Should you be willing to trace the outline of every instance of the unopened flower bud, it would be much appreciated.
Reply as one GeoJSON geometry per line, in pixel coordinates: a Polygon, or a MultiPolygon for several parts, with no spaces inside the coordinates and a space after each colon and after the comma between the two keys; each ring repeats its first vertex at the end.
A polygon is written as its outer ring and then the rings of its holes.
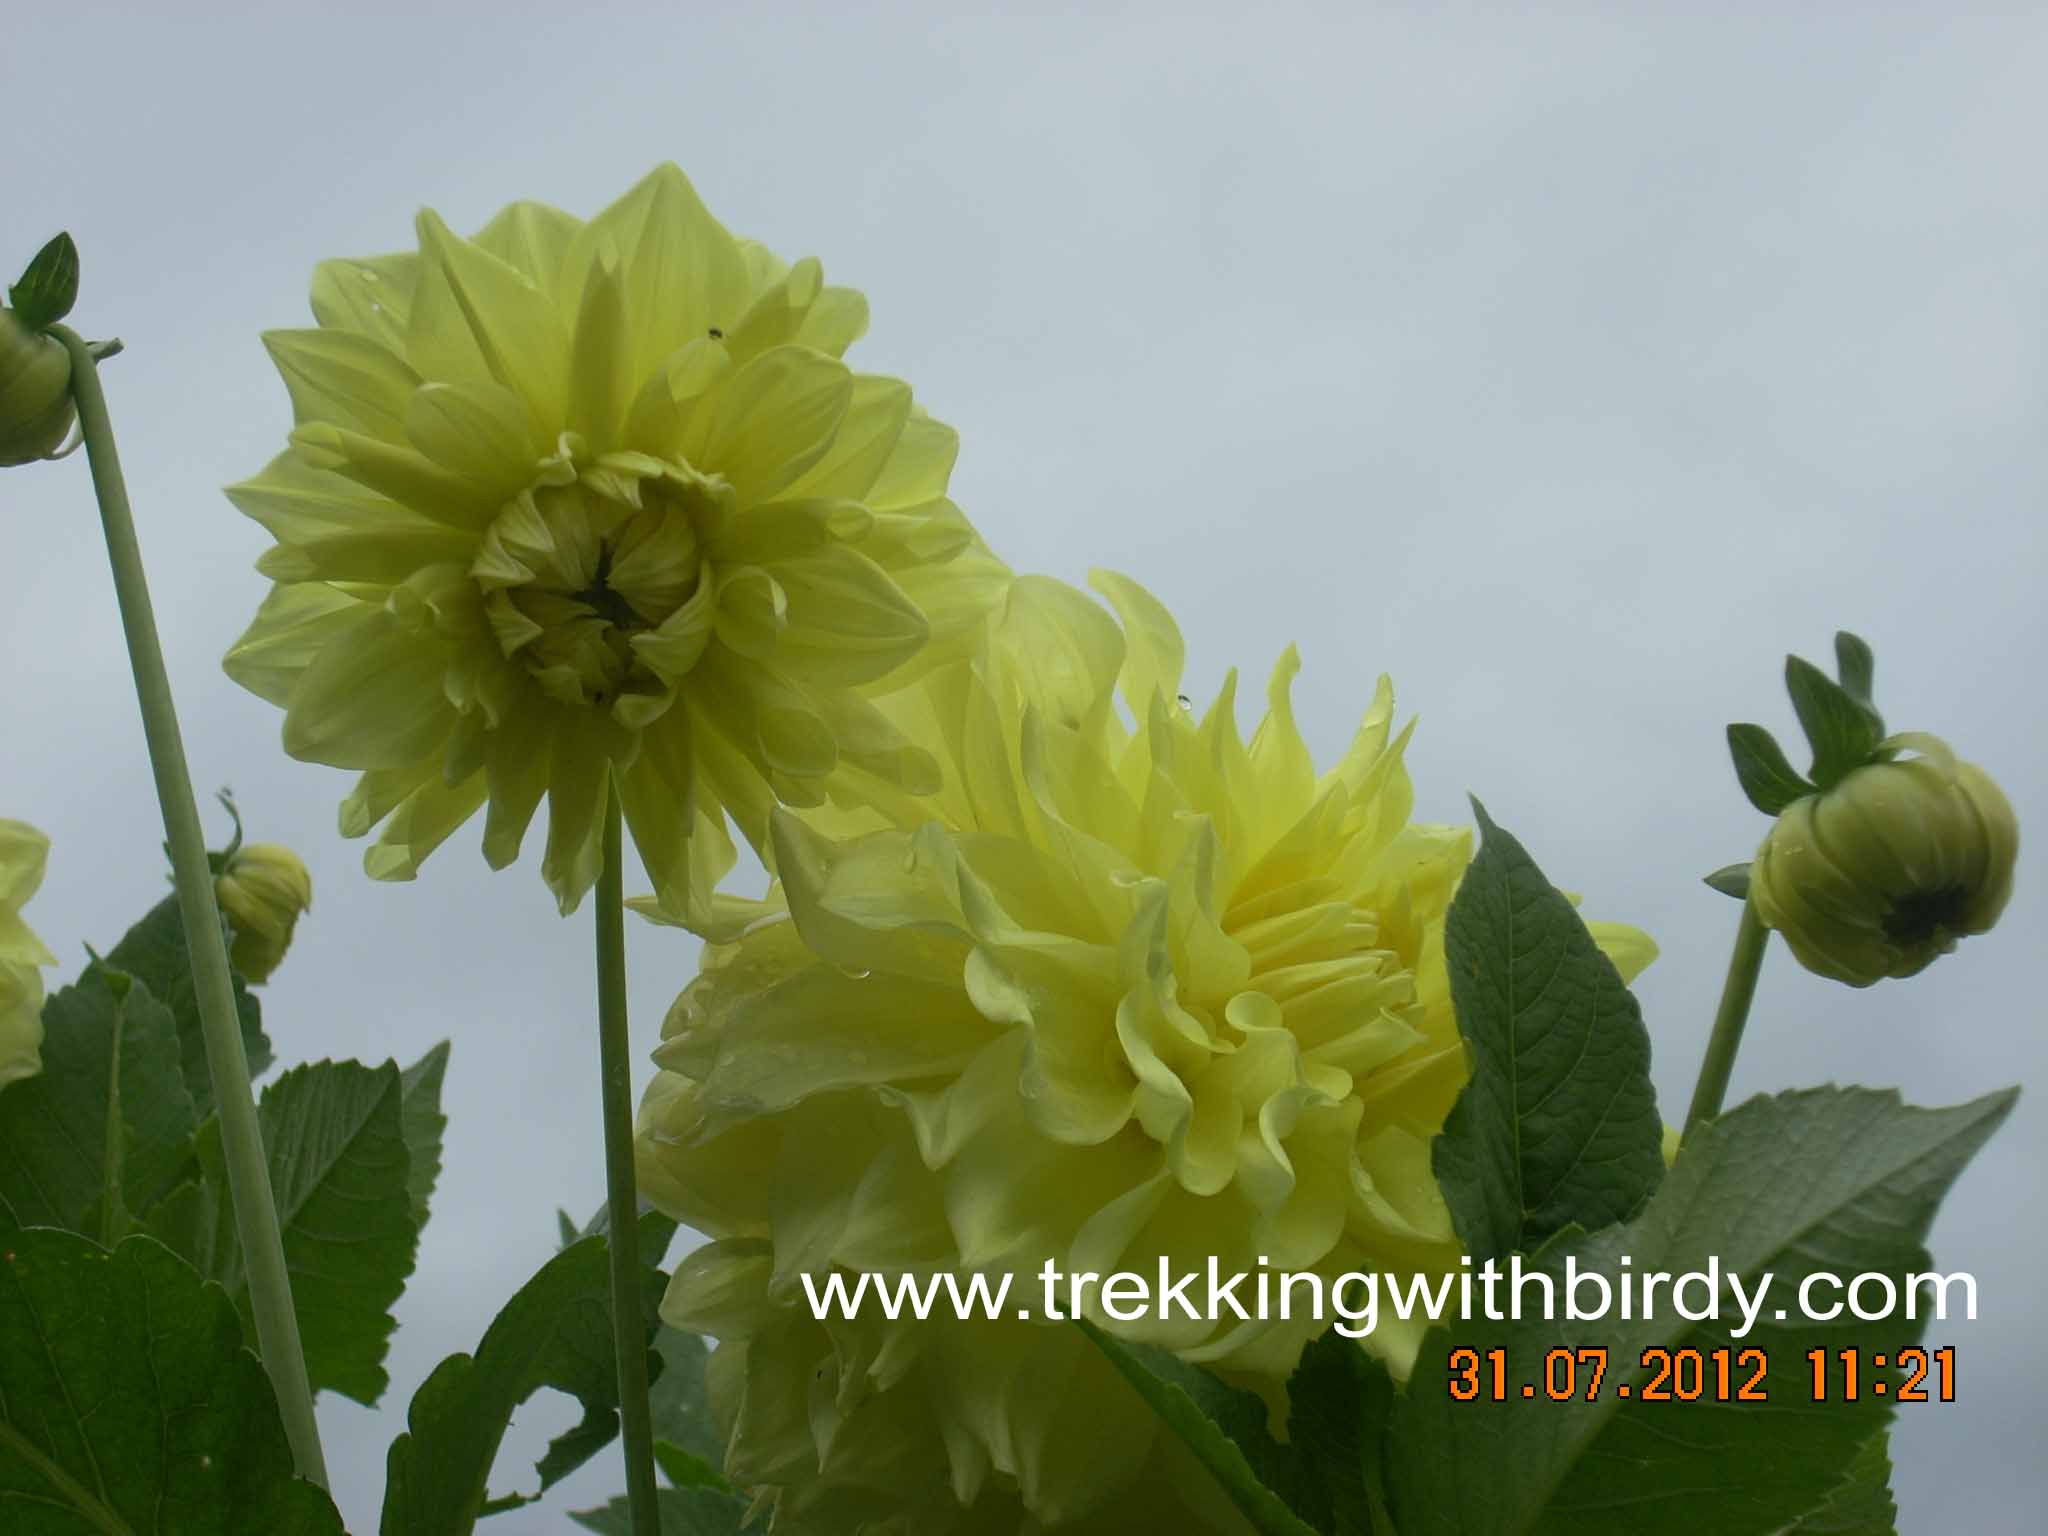
{"type": "Polygon", "coordinates": [[[1879,761],[1854,769],[1827,791],[1798,799],[1779,814],[1752,867],[1751,896],[1765,925],[1783,935],[1798,961],[1810,971],[1856,986],[1913,975],[1956,946],[1958,939],[1990,930],[2009,899],[2019,839],[2015,815],[2004,794],[1979,767],[1958,760],[1940,739],[1916,733],[1891,738],[1885,748],[1917,752],[1914,758],[1879,761]]]}
{"type": "Polygon", "coordinates": [[[0,466],[20,465],[56,455],[70,433],[76,416],[70,389],[71,363],[64,346],[52,337],[29,330],[19,323],[11,310],[0,308],[0,466]]]}
{"type": "Polygon", "coordinates": [[[232,855],[216,884],[217,899],[233,930],[231,957],[235,969],[253,984],[265,981],[280,964],[291,941],[297,919],[312,906],[311,876],[297,854],[278,844],[251,844],[242,846],[232,855]]]}

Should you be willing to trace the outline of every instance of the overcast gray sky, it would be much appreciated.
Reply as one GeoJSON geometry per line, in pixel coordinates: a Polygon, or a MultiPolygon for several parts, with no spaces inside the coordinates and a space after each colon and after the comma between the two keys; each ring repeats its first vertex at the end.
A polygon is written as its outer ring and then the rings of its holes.
{"type": "MultiPolygon", "coordinates": [[[[255,837],[296,845],[316,873],[318,906],[264,1002],[282,1059],[412,1057],[452,1035],[447,1163],[377,1412],[322,1404],[340,1501],[353,1529],[374,1529],[385,1447],[430,1365],[462,1348],[553,1247],[556,1204],[584,1214],[601,1199],[587,921],[559,921],[532,857],[492,877],[466,829],[410,888],[372,885],[332,826],[347,777],[282,756],[276,710],[228,684],[217,663],[266,590],[249,567],[268,541],[218,494],[282,446],[289,408],[257,333],[303,322],[314,262],[406,246],[422,203],[468,230],[517,197],[591,214],[663,158],[680,162],[721,219],[869,294],[875,321],[854,362],[903,377],[964,439],[954,493],[1013,566],[1077,579],[1094,563],[1135,573],[1178,611],[1198,686],[1300,642],[1299,714],[1320,753],[1340,750],[1382,669],[1421,723],[1410,758],[1425,819],[1460,819],[1470,790],[1596,913],[1642,923],[1666,951],[1641,985],[1668,1119],[1682,1115],[1737,913],[1697,876],[1750,852],[1766,825],[1736,793],[1720,738],[1732,718],[1792,729],[1778,674],[1788,648],[1822,659],[1837,626],[1870,638],[1893,727],[1934,730],[2001,779],[2031,836],[2005,925],[1917,980],[1854,994],[1771,957],[1734,1093],[1836,1080],[1902,1085],[1914,1102],[1952,1103],[2048,1068],[2039,973],[2048,741],[2041,708],[2044,446],[2048,26],[2041,8],[1873,7],[1551,8],[1545,17],[1354,7],[920,7],[494,4],[38,6],[11,21],[0,81],[7,150],[0,264],[11,273],[58,227],[83,250],[82,329],[128,342],[106,374],[199,784],[233,783],[255,837]]],[[[163,891],[157,821],[82,460],[0,477],[1,813],[40,823],[55,845],[33,922],[69,958],[163,891]]],[[[2044,1110],[2033,1097],[1965,1177],[1935,1233],[1938,1262],[1980,1276],[1983,1320],[1936,1330],[1960,1351],[1958,1402],[1906,1410],[1895,1448],[1904,1528],[2034,1533],[2048,1488],[2041,1437],[2044,1110]]],[[[690,940],[636,924],[629,938],[639,1054],[695,962],[690,940]]],[[[531,1457],[573,1414],[557,1401],[521,1415],[497,1481],[531,1488],[531,1457]]],[[[572,1490],[587,1505],[617,1486],[610,1454],[572,1490]]],[[[561,1529],[545,1511],[494,1520],[497,1536],[561,1529]]]]}

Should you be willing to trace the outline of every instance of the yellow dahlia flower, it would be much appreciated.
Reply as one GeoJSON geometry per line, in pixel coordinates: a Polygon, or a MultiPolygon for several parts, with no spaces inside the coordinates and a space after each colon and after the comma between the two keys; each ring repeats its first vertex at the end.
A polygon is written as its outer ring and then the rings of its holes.
{"type": "Polygon", "coordinates": [[[801,1299],[777,1294],[771,1245],[760,1239],[732,1239],[697,1249],[679,1265],[669,1319],[721,1339],[706,1379],[713,1414],[728,1432],[727,1473],[742,1486],[774,1489],[772,1536],[1038,1536],[1050,1527],[1064,1536],[1120,1536],[1163,1531],[1190,1536],[1250,1536],[1252,1529],[1186,1448],[1077,1328],[1010,1321],[963,1322],[939,1313],[924,1321],[883,1322],[870,1307],[854,1320],[816,1321],[801,1299]]]}
{"type": "MultiPolygon", "coordinates": [[[[1029,1295],[1046,1260],[1068,1273],[1257,1272],[1444,1274],[1461,1254],[1430,1166],[1429,1144],[1468,1074],[1443,964],[1443,916],[1471,852],[1466,829],[1417,825],[1386,680],[1344,757],[1318,774],[1291,712],[1292,650],[1274,671],[1265,719],[1247,744],[1236,727],[1234,678],[1200,718],[1180,702],[1182,639],[1166,610],[1134,583],[1096,577],[1123,622],[1057,582],[1017,580],[977,661],[940,669],[889,706],[909,735],[938,744],[939,788],[917,800],[866,783],[863,808],[776,817],[780,890],[738,942],[707,949],[703,972],[671,1010],[641,1122],[641,1185],[659,1204],[713,1236],[755,1245],[766,1305],[788,1306],[803,1275],[972,1273],[1007,1277],[1029,1295]]],[[[1149,1452],[1101,1458],[1105,1444],[1142,1448],[1147,1411],[1135,1399],[1089,1389],[1085,1434],[1045,1406],[1077,1394],[965,1362],[1008,1329],[1016,1352],[1053,1361],[1072,1342],[1037,1320],[989,1325],[946,1364],[946,1323],[886,1327],[879,1351],[832,1337],[842,1412],[916,1360],[941,1374],[958,1400],[941,1416],[950,1485],[965,1503],[991,1467],[1037,1520],[1076,1519],[1114,1495],[1149,1452]]],[[[1118,1321],[1096,1303],[1094,1321],[1276,1393],[1318,1322],[1172,1316],[1118,1321]]],[[[726,1332],[744,1343],[742,1413],[801,1413],[790,1350],[816,1368],[820,1339],[763,1347],[784,1328],[755,1314],[726,1332]]],[[[820,1417],[811,1472],[745,1468],[801,1504],[836,1464],[820,1417]]],[[[685,1268],[668,1297],[672,1321],[700,1324],[717,1301],[702,1270],[685,1268]]],[[[1405,1375],[1424,1326],[1383,1317],[1365,1344],[1405,1375]]],[[[1594,927],[1627,973],[1654,951],[1634,930],[1594,927]]]]}
{"type": "Polygon", "coordinates": [[[1752,866],[1751,894],[1764,925],[1783,934],[1799,963],[1813,972],[1859,987],[1916,974],[1968,936],[1989,932],[2009,901],[2017,857],[2018,827],[2012,807],[1993,780],[1976,765],[1958,760],[1944,741],[1928,734],[1906,733],[1882,744],[1917,755],[1858,766],[1826,791],[1796,800],[1777,817],[1752,866]]]}
{"type": "Polygon", "coordinates": [[[41,1072],[42,1014],[44,991],[40,967],[55,964],[55,957],[23,921],[20,910],[39,888],[45,869],[49,841],[40,831],[19,821],[0,819],[0,1086],[41,1072]]]}
{"type": "Polygon", "coordinates": [[[277,844],[248,844],[240,846],[228,859],[216,883],[217,902],[233,928],[231,956],[235,969],[252,983],[265,982],[281,962],[291,942],[298,919],[312,904],[312,876],[293,850],[277,844]]]}
{"type": "Polygon", "coordinates": [[[861,295],[825,285],[815,259],[789,266],[715,222],[678,169],[665,165],[587,224],[535,203],[512,204],[469,241],[422,212],[417,253],[322,263],[312,286],[317,328],[267,334],[298,421],[287,451],[228,495],[277,540],[257,567],[277,585],[225,663],[234,679],[285,709],[284,745],[295,757],[363,771],[340,816],[348,836],[387,823],[365,866],[377,878],[404,879],[470,815],[488,804],[483,851],[494,868],[511,863],[543,794],[550,804],[544,875],[566,912],[595,879],[605,795],[615,774],[631,832],[665,904],[684,921],[715,927],[711,890],[734,859],[726,815],[764,852],[774,803],[817,804],[836,769],[853,767],[914,792],[931,777],[931,764],[870,702],[973,628],[1001,572],[946,494],[956,436],[915,407],[904,383],[851,371],[840,357],[867,326],[861,295]]]}

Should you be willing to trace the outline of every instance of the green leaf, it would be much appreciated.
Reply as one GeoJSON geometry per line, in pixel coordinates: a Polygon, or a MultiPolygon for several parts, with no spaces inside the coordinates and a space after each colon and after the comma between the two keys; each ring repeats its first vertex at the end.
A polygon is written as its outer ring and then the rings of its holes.
{"type": "Polygon", "coordinates": [[[1838,631],[1835,637],[1838,679],[1843,689],[1857,702],[1870,710],[1879,736],[1883,735],[1882,720],[1875,715],[1874,696],[1874,655],[1868,644],[1849,631],[1838,631]]]}
{"type": "Polygon", "coordinates": [[[1800,657],[1787,656],[1786,683],[1796,713],[1814,754],[1809,776],[1822,791],[1831,787],[1849,772],[1869,762],[1883,733],[1872,709],[1856,700],[1843,686],[1800,657]]]}
{"type": "MultiPolygon", "coordinates": [[[[395,1323],[390,1313],[414,1267],[417,1235],[405,1130],[404,1080],[393,1062],[374,1069],[352,1062],[323,1062],[294,1068],[264,1090],[259,1115],[309,1377],[315,1390],[334,1390],[367,1406],[375,1403],[389,1383],[382,1364],[395,1323]]],[[[229,1290],[244,1318],[253,1347],[256,1336],[216,1123],[210,1120],[199,1136],[199,1160],[204,1182],[183,1187],[151,1219],[152,1233],[229,1290]]]]}
{"type": "Polygon", "coordinates": [[[1447,913],[1446,959],[1459,1029],[1472,1051],[1473,1072],[1433,1146],[1433,1163],[1459,1234],[1476,1260],[1529,1250],[1573,1223],[1595,1230],[1633,1215],[1663,1178],[1662,1125],[1649,1076],[1650,1044],[1636,1002],[1569,902],[1545,877],[1519,843],[1473,802],[1484,840],[1447,913]]]}
{"type": "Polygon", "coordinates": [[[1748,799],[1761,812],[1773,818],[1797,800],[1816,792],[1816,787],[1796,772],[1771,733],[1760,725],[1739,722],[1726,727],[1727,741],[1740,786],[1748,799]]]}
{"type": "Polygon", "coordinates": [[[45,244],[30,263],[20,279],[9,288],[8,301],[20,324],[29,330],[39,332],[64,319],[75,305],[79,279],[79,261],[76,247],[68,232],[62,232],[45,244]]]}
{"type": "MultiPolygon", "coordinates": [[[[611,1333],[607,1247],[603,1238],[593,1235],[557,1254],[512,1298],[486,1331],[475,1355],[458,1354],[441,1361],[416,1393],[408,1411],[408,1430],[395,1440],[387,1457],[387,1485],[380,1529],[384,1536],[467,1536],[487,1504],[487,1480],[507,1425],[517,1407],[543,1387],[569,1393],[583,1405],[584,1421],[553,1443],[540,1466],[543,1491],[616,1435],[617,1380],[611,1333]]],[[[650,1339],[657,1325],[656,1310],[665,1282],[660,1270],[643,1268],[643,1320],[650,1339]]],[[[499,1507],[529,1500],[515,1495],[499,1507]]]]}
{"type": "Polygon", "coordinates": [[[1888,1434],[1872,1435],[1858,1452],[1844,1481],[1821,1507],[1788,1529],[1786,1536],[1896,1536],[1897,1509],[1890,1490],[1891,1463],[1888,1452],[1888,1434]]]}
{"type": "Polygon", "coordinates": [[[240,1326],[226,1299],[163,1247],[146,1237],[131,1236],[110,1254],[81,1237],[52,1229],[11,1229],[0,1221],[0,1504],[11,1536],[245,1536],[340,1536],[342,1523],[326,1493],[296,1477],[275,1400],[260,1364],[241,1344],[240,1326]]]}
{"type": "Polygon", "coordinates": [[[126,1145],[131,1133],[125,1119],[121,1079],[126,1029],[126,1003],[136,989],[132,977],[99,964],[95,956],[94,972],[103,979],[113,1000],[113,1023],[109,1035],[109,1062],[105,1090],[101,1195],[86,1220],[97,1223],[98,1243],[110,1249],[129,1233],[134,1224],[123,1190],[126,1145]]]}
{"type": "Polygon", "coordinates": [[[1702,882],[1717,892],[1739,900],[1746,900],[1750,889],[1752,864],[1749,860],[1724,866],[1704,877],[1702,882]]]}
{"type": "Polygon", "coordinates": [[[143,984],[131,983],[123,1004],[106,969],[95,965],[78,983],[51,996],[44,1005],[43,1072],[0,1089],[0,1192],[24,1223],[97,1233],[107,1179],[108,1122],[118,1028],[122,1134],[118,1162],[122,1206],[135,1215],[147,1212],[190,1165],[197,1117],[178,1070],[178,1036],[174,1018],[143,984]]]}
{"type": "Polygon", "coordinates": [[[1636,1276],[1720,1269],[1724,1321],[1691,1322],[1673,1312],[1667,1290],[1654,1316],[1583,1321],[1467,1322],[1430,1331],[1392,1421],[1388,1467],[1399,1536],[1763,1536],[1768,1536],[1827,1500],[1892,1411],[1889,1400],[1868,1394],[1853,1403],[1813,1401],[1805,1352],[1812,1347],[1894,1353],[1920,1336],[1925,1319],[1805,1321],[1797,1293],[1807,1274],[1904,1276],[1928,1270],[1923,1239],[1945,1189],[2012,1109],[2011,1090],[1945,1111],[1906,1108],[1894,1094],[1831,1087],[1756,1099],[1692,1132],[1671,1174],[1639,1218],[1603,1233],[1563,1235],[1531,1266],[1559,1282],[1567,1264],[1615,1278],[1626,1255],[1636,1276]],[[1643,1402],[1642,1351],[1649,1348],[1766,1351],[1768,1403],[1643,1402]],[[1595,1401],[1522,1400],[1514,1386],[1539,1381],[1549,1349],[1608,1347],[1609,1365],[1595,1401]],[[1453,1347],[1507,1350],[1508,1402],[1451,1400],[1447,1357],[1453,1347]],[[1754,1289],[1769,1275],[1755,1327],[1739,1340],[1729,1272],[1754,1289]]]}
{"type": "Polygon", "coordinates": [[[195,1144],[197,1177],[178,1186],[149,1214],[147,1232],[206,1277],[215,1277],[231,1252],[236,1239],[221,1156],[217,1121],[209,1119],[200,1129],[195,1144]]]}
{"type": "Polygon", "coordinates": [[[1172,1430],[1182,1437],[1236,1507],[1262,1536],[1318,1536],[1295,1509],[1303,1500],[1299,1471],[1289,1450],[1275,1442],[1267,1431],[1267,1407],[1258,1395],[1232,1387],[1163,1349],[1120,1341],[1082,1318],[1075,1322],[1172,1430]]]}
{"type": "MultiPolygon", "coordinates": [[[[130,930],[105,958],[107,963],[144,983],[170,1010],[176,1020],[182,1049],[183,1074],[193,1102],[202,1117],[210,1112],[214,1101],[184,933],[175,895],[164,899],[130,930]]],[[[261,1076],[273,1061],[272,1048],[262,1029],[260,1006],[238,974],[232,981],[251,1076],[261,1076]]]]}
{"type": "Polygon", "coordinates": [[[1289,1440],[1284,1445],[1273,1440],[1265,1401],[1161,1349],[1125,1343],[1083,1319],[1078,1325],[1206,1467],[1232,1501],[1261,1533],[1321,1533],[1325,1536],[1395,1536],[1387,1509],[1383,1449],[1397,1391],[1383,1363],[1332,1327],[1306,1347],[1287,1383],[1289,1440]]]}
{"type": "MultiPolygon", "coordinates": [[[[657,1267],[662,1263],[679,1227],[678,1223],[655,1210],[643,1196],[638,1203],[641,1262],[657,1267]]],[[[583,1238],[605,1234],[609,1227],[609,1204],[600,1204],[580,1229],[575,1227],[567,1212],[558,1208],[557,1219],[563,1247],[583,1238]]]]}
{"type": "Polygon", "coordinates": [[[442,1140],[447,1121],[441,1109],[441,1097],[450,1046],[444,1040],[402,1073],[402,1119],[409,1164],[408,1185],[416,1231],[423,1231],[429,1217],[429,1203],[442,1166],[442,1140]]]}
{"type": "MultiPolygon", "coordinates": [[[[333,1389],[367,1406],[376,1403],[389,1383],[382,1364],[395,1323],[390,1314],[414,1268],[418,1233],[405,1128],[404,1081],[394,1063],[373,1070],[355,1062],[323,1062],[295,1068],[264,1090],[259,1112],[309,1374],[316,1390],[333,1389]]],[[[250,1312],[237,1263],[232,1288],[246,1315],[250,1312]]]]}
{"type": "MultiPolygon", "coordinates": [[[[748,1501],[735,1495],[708,1488],[658,1488],[657,1503],[661,1536],[741,1536],[748,1501]]],[[[584,1529],[605,1536],[634,1536],[627,1500],[621,1495],[601,1509],[573,1512],[570,1518],[584,1529]]]]}
{"type": "Polygon", "coordinates": [[[653,1448],[654,1461],[670,1485],[679,1488],[707,1488],[730,1491],[730,1486],[716,1467],[702,1457],[665,1439],[656,1439],[653,1448]]]}
{"type": "Polygon", "coordinates": [[[1396,1389],[1383,1363],[1332,1327],[1307,1347],[1288,1381],[1289,1444],[1298,1466],[1301,1507],[1316,1530],[1337,1536],[1394,1536],[1385,1507],[1385,1479],[1381,1456],[1396,1389]]]}
{"type": "Polygon", "coordinates": [[[707,1347],[697,1335],[664,1326],[656,1335],[655,1346],[663,1367],[649,1395],[654,1434],[715,1471],[724,1463],[725,1444],[709,1405],[706,1387],[707,1347]]]}

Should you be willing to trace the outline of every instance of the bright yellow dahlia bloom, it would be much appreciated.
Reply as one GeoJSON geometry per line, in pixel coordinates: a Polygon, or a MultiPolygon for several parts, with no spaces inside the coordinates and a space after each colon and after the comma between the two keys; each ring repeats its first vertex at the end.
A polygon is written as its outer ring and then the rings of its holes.
{"type": "Polygon", "coordinates": [[[294,935],[297,920],[312,905],[312,880],[304,862],[290,849],[278,844],[243,844],[229,857],[216,883],[217,900],[233,929],[231,956],[235,968],[251,983],[265,982],[282,961],[294,935]]]}
{"type": "Polygon", "coordinates": [[[734,859],[726,815],[763,851],[774,803],[818,804],[835,770],[851,766],[911,791],[927,786],[933,767],[869,702],[975,626],[1002,573],[945,493],[957,442],[896,380],[851,372],[840,357],[867,326],[861,295],[825,285],[814,258],[790,266],[716,223],[678,169],[664,165],[587,225],[545,206],[515,203],[468,241],[423,212],[417,253],[322,263],[312,286],[318,328],[267,334],[298,421],[288,451],[228,495],[278,541],[258,565],[277,585],[225,663],[236,681],[285,708],[284,743],[293,756],[364,772],[340,816],[348,836],[390,819],[365,864],[376,878],[406,879],[447,835],[488,803],[483,851],[494,868],[511,863],[543,794],[551,812],[543,873],[566,912],[596,878],[605,795],[616,772],[631,832],[666,906],[685,921],[715,928],[711,891],[734,859]]]}
{"type": "Polygon", "coordinates": [[[21,909],[42,884],[49,842],[42,833],[21,821],[0,819],[0,1086],[41,1072],[42,1014],[44,991],[40,968],[55,963],[55,957],[22,920],[21,909]]]}
{"type": "MultiPolygon", "coordinates": [[[[866,784],[867,809],[777,816],[780,890],[739,942],[714,948],[668,1018],[641,1124],[641,1187],[670,1211],[717,1238],[721,1254],[678,1272],[667,1315],[734,1340],[722,1402],[747,1426],[784,1416],[816,1437],[807,1472],[790,1460],[737,1469],[800,1507],[867,1484],[833,1439],[876,1393],[944,1401],[941,1485],[971,1504],[991,1471],[1038,1521],[1078,1520],[1151,1464],[1150,1413],[1067,1354],[1081,1341],[1038,1320],[974,1325],[913,1321],[835,1332],[810,1325],[797,1277],[831,1272],[1007,1274],[1031,1298],[1044,1260],[1069,1273],[1284,1271],[1439,1274],[1461,1254],[1430,1165],[1429,1144],[1468,1074],[1443,965],[1443,916],[1471,852],[1466,829],[1411,824],[1412,795],[1385,679],[1345,756],[1319,775],[1291,713],[1292,651],[1275,668],[1265,718],[1248,744],[1237,732],[1234,679],[1200,719],[1181,703],[1182,638],[1159,603],[1121,577],[1096,577],[1123,622],[1057,582],[1017,580],[978,660],[938,671],[890,705],[914,739],[939,743],[940,789],[917,800],[866,784]],[[1048,1378],[973,1363],[981,1351],[1041,1362],[1048,1378]],[[809,1376],[835,1385],[832,1402],[800,1395],[809,1376]]],[[[1110,1318],[1095,1306],[1095,1321],[1276,1393],[1317,1323],[1110,1318]]],[[[1405,1375],[1423,1328],[1384,1317],[1366,1344],[1405,1375]]],[[[1629,974],[1655,952],[1635,931],[1594,926],[1629,974]]]]}

